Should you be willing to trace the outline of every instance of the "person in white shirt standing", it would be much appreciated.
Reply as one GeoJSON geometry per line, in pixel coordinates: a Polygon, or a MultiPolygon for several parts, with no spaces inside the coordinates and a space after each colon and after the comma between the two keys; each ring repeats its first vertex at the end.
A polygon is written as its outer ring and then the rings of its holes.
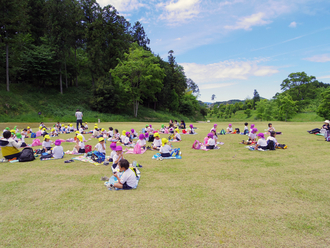
{"type": "Polygon", "coordinates": [[[83,113],[78,110],[80,109],[77,109],[75,115],[75,116],[77,119],[77,130],[79,130],[79,123],[81,127],[82,125],[82,121],[83,113]]]}

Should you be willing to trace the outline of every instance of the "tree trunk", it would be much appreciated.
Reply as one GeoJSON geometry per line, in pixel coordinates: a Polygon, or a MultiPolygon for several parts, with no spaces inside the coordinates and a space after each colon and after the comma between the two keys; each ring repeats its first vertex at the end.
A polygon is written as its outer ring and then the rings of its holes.
{"type": "Polygon", "coordinates": [[[60,69],[60,93],[63,94],[62,80],[62,76],[61,67],[60,69]]]}
{"type": "Polygon", "coordinates": [[[10,91],[9,86],[9,46],[10,45],[6,44],[6,81],[7,89],[8,93],[10,91]]]}
{"type": "Polygon", "coordinates": [[[66,59],[65,62],[65,76],[66,84],[66,88],[68,88],[67,74],[66,59]]]}
{"type": "Polygon", "coordinates": [[[92,84],[94,88],[95,83],[94,82],[94,77],[92,72],[92,84]]]}
{"type": "Polygon", "coordinates": [[[136,101],[135,106],[135,112],[134,115],[136,119],[137,117],[138,109],[139,103],[140,102],[136,101]]]}
{"type": "MultiPolygon", "coordinates": [[[[76,87],[78,87],[78,73],[76,70],[76,87]]],[[[77,50],[75,47],[75,63],[77,67],[77,61],[76,50],[77,50]]]]}

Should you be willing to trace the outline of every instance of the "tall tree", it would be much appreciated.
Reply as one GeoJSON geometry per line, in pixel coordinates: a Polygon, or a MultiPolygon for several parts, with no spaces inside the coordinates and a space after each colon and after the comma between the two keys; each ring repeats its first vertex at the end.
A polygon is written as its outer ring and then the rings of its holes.
{"type": "Polygon", "coordinates": [[[17,42],[17,37],[20,33],[20,32],[24,30],[26,23],[26,6],[27,2],[24,0],[0,0],[0,14],[1,18],[0,27],[0,43],[3,43],[5,45],[6,61],[6,87],[7,91],[10,91],[9,68],[9,54],[10,44],[17,42]]]}
{"type": "Polygon", "coordinates": [[[257,90],[255,88],[253,95],[253,107],[255,110],[256,103],[260,101],[260,96],[257,90]]]}
{"type": "Polygon", "coordinates": [[[142,96],[146,96],[150,98],[155,97],[155,93],[160,91],[162,86],[162,81],[165,75],[163,69],[161,69],[158,63],[157,64],[158,60],[151,52],[147,51],[140,47],[135,43],[133,43],[129,51],[129,54],[125,54],[125,59],[118,64],[115,69],[111,69],[110,71],[120,82],[124,86],[126,91],[130,97],[128,101],[133,105],[133,109],[134,117],[137,117],[139,104],[142,102],[142,96]]]}
{"type": "Polygon", "coordinates": [[[145,50],[150,51],[150,49],[148,46],[150,43],[150,41],[146,34],[142,25],[139,21],[137,21],[132,28],[131,33],[132,39],[134,44],[135,41],[139,46],[140,46],[144,48],[145,50]]]}

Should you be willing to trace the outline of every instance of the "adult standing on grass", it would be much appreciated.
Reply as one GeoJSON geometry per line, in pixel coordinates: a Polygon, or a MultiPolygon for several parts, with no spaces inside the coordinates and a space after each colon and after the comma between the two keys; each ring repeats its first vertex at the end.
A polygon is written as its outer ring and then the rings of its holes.
{"type": "Polygon", "coordinates": [[[78,109],[77,108],[75,115],[75,116],[77,119],[77,130],[79,130],[79,122],[81,127],[82,125],[82,119],[83,115],[81,111],[78,109]]]}

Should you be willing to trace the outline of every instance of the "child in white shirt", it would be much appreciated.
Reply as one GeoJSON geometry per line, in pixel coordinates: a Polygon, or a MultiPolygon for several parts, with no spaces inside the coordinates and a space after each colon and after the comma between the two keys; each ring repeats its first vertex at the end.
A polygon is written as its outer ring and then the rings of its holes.
{"type": "Polygon", "coordinates": [[[181,141],[181,136],[179,132],[179,130],[177,127],[175,130],[175,137],[177,141],[181,141]]]}
{"type": "Polygon", "coordinates": [[[145,138],[143,134],[140,134],[139,137],[139,141],[138,139],[137,144],[139,144],[142,149],[145,149],[146,147],[146,142],[145,138]]]}
{"type": "Polygon", "coordinates": [[[114,133],[113,135],[113,129],[114,128],[110,127],[109,128],[108,134],[107,132],[109,138],[113,137],[114,133]]]}
{"type": "Polygon", "coordinates": [[[44,137],[44,141],[42,142],[42,146],[45,151],[46,152],[52,149],[51,145],[52,143],[51,139],[50,141],[50,137],[49,135],[45,135],[44,137]]]}
{"type": "Polygon", "coordinates": [[[126,147],[127,146],[131,144],[130,139],[130,132],[126,132],[125,135],[125,137],[123,139],[123,143],[126,147]]]}
{"type": "Polygon", "coordinates": [[[111,143],[110,148],[112,150],[110,154],[109,162],[113,162],[113,159],[116,154],[116,143],[111,143]]]}
{"type": "Polygon", "coordinates": [[[267,141],[265,140],[264,135],[263,133],[260,133],[257,135],[258,137],[257,145],[255,146],[255,150],[260,149],[264,149],[262,150],[268,149],[267,145],[267,141]]]}
{"type": "Polygon", "coordinates": [[[112,164],[113,169],[117,169],[116,168],[120,160],[123,159],[122,146],[116,146],[116,153],[113,158],[113,166],[112,164]]]}
{"type": "Polygon", "coordinates": [[[193,124],[190,124],[189,127],[190,127],[189,134],[194,134],[195,133],[194,130],[193,124]]]}
{"type": "Polygon", "coordinates": [[[55,159],[59,159],[63,158],[64,154],[63,151],[63,147],[61,145],[61,139],[60,141],[59,139],[55,141],[55,146],[52,150],[52,155],[55,159]]]}
{"type": "Polygon", "coordinates": [[[213,133],[210,133],[207,135],[209,139],[208,140],[206,147],[206,149],[213,149],[215,148],[215,144],[216,144],[214,139],[213,138],[213,133]]]}
{"type": "Polygon", "coordinates": [[[233,132],[232,125],[233,124],[229,124],[227,128],[227,133],[229,134],[233,132]]]}
{"type": "Polygon", "coordinates": [[[97,140],[100,142],[96,144],[94,148],[94,152],[96,150],[101,153],[105,155],[106,153],[106,149],[105,142],[104,138],[101,137],[97,140]]]}
{"type": "Polygon", "coordinates": [[[160,148],[162,144],[162,140],[161,142],[160,135],[157,133],[155,133],[154,136],[154,140],[152,145],[153,147],[153,149],[160,149],[160,148]]]}
{"type": "Polygon", "coordinates": [[[136,187],[137,180],[136,177],[135,173],[129,167],[129,162],[125,159],[123,159],[118,163],[120,172],[124,172],[123,173],[120,178],[118,174],[119,173],[114,173],[114,175],[117,179],[118,181],[119,182],[112,185],[111,183],[109,186],[109,188],[113,188],[111,189],[118,188],[128,190],[136,187]]]}
{"type": "Polygon", "coordinates": [[[78,153],[85,153],[85,148],[84,139],[82,135],[80,133],[78,136],[77,134],[77,139],[76,144],[74,148],[76,149],[78,153]]]}
{"type": "Polygon", "coordinates": [[[168,143],[168,140],[165,138],[163,138],[162,141],[162,147],[160,148],[160,152],[162,157],[170,157],[170,153],[172,149],[171,148],[167,143],[168,143]]]}

